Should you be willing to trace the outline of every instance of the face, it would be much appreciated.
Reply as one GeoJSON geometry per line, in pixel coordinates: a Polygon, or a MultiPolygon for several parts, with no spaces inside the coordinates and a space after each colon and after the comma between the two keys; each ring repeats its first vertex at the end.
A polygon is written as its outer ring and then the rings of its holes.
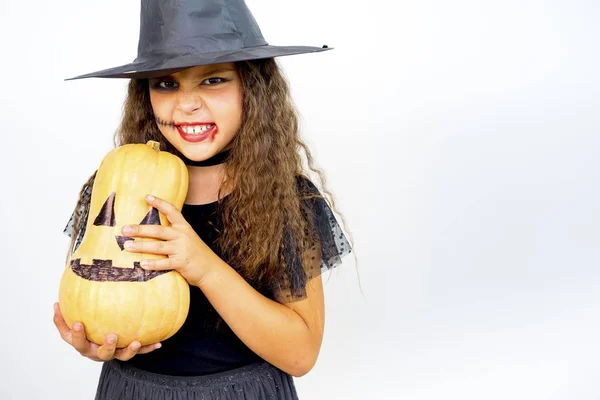
{"type": "Polygon", "coordinates": [[[205,160],[227,148],[241,126],[242,114],[242,96],[240,79],[233,63],[224,63],[190,68],[164,77],[149,80],[150,99],[158,127],[167,140],[186,157],[195,161],[205,160]]]}

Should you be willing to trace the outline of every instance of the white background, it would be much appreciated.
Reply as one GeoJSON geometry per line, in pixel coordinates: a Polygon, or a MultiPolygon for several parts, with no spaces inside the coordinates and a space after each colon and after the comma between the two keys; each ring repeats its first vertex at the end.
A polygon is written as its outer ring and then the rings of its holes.
{"type": "MultiPolygon", "coordinates": [[[[503,399],[588,400],[600,398],[600,291],[600,156],[600,81],[599,76],[600,2],[579,0],[545,1],[526,0],[482,1],[452,0],[386,1],[256,0],[247,1],[271,44],[330,45],[335,51],[281,59],[302,115],[303,132],[323,170],[356,239],[362,295],[351,256],[327,282],[327,324],[324,344],[317,367],[296,382],[302,399],[503,399]]],[[[65,78],[130,62],[136,56],[139,1],[1,1],[0,8],[2,178],[1,191],[3,275],[0,281],[0,399],[93,399],[100,365],[82,357],[61,340],[51,320],[68,240],[62,233],[81,186],[108,150],[120,117],[125,80],[89,80],[65,82],[65,78]]]]}

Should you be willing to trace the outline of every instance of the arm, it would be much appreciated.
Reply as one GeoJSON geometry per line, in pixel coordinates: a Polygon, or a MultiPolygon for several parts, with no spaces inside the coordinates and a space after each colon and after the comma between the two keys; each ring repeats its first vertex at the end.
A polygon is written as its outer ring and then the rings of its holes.
{"type": "Polygon", "coordinates": [[[320,275],[308,281],[306,287],[307,297],[299,301],[284,304],[268,299],[253,288],[232,268],[219,258],[210,272],[198,285],[216,310],[240,339],[252,350],[265,360],[284,371],[294,376],[299,377],[309,372],[316,362],[322,342],[324,326],[324,300],[322,282],[320,275]]]}

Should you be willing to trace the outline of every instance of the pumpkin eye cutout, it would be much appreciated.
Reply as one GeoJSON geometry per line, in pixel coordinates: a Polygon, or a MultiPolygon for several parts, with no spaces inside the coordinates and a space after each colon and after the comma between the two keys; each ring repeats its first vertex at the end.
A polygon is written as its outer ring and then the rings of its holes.
{"type": "Polygon", "coordinates": [[[110,226],[112,227],[116,226],[114,207],[116,193],[114,191],[107,199],[103,205],[98,215],[94,221],[94,226],[110,226]]]}
{"type": "Polygon", "coordinates": [[[160,221],[159,212],[156,208],[153,207],[146,215],[142,220],[139,225],[161,225],[160,221]]]}

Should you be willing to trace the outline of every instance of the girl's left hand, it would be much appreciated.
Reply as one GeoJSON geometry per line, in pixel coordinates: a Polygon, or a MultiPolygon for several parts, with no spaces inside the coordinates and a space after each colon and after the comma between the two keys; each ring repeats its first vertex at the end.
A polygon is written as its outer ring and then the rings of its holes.
{"type": "Polygon", "coordinates": [[[218,257],[200,238],[175,206],[165,200],[149,195],[145,200],[151,205],[164,214],[172,226],[154,225],[125,225],[122,231],[124,236],[141,237],[160,239],[156,241],[143,241],[127,240],[124,244],[125,249],[132,252],[167,255],[165,259],[144,259],[140,260],[140,266],[147,270],[176,270],[192,285],[199,286],[210,270],[210,266],[214,264],[218,257]]]}

